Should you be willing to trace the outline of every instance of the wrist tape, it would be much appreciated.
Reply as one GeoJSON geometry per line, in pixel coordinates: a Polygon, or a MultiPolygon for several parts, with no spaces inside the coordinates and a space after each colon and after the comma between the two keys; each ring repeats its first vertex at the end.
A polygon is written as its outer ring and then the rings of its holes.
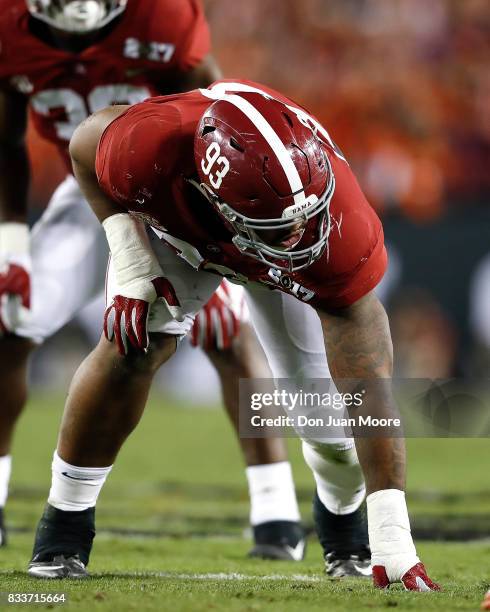
{"type": "Polygon", "coordinates": [[[144,223],[126,213],[119,213],[106,218],[102,224],[106,234],[112,258],[112,264],[114,269],[116,280],[122,295],[129,298],[145,300],[150,303],[154,302],[156,298],[156,292],[151,280],[164,275],[150,244],[144,223]]]}

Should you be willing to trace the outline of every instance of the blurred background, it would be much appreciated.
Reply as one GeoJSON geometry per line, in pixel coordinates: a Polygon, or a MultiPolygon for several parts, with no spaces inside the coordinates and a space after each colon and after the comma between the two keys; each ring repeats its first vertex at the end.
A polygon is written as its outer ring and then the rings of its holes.
{"type": "MultiPolygon", "coordinates": [[[[245,2],[205,0],[213,37],[214,51],[226,77],[243,77],[270,85],[307,107],[319,118],[346,155],[371,203],[383,219],[391,266],[378,291],[390,311],[397,376],[413,377],[488,376],[490,365],[490,57],[490,8],[487,0],[249,0],[245,2]]],[[[31,373],[36,384],[49,388],[65,388],[74,370],[94,341],[92,329],[100,329],[100,305],[95,305],[84,314],[85,325],[75,322],[48,342],[36,355],[31,373]]],[[[185,347],[158,381],[167,394],[181,396],[185,401],[209,403],[218,400],[216,378],[199,352],[185,347]],[[195,376],[195,398],[188,385],[181,385],[179,373],[188,376],[190,368],[195,376]]],[[[39,215],[64,172],[55,150],[28,130],[33,172],[31,199],[33,219],[39,215]]]]}
{"type": "MultiPolygon", "coordinates": [[[[390,313],[397,375],[411,377],[490,376],[490,4],[484,0],[205,0],[216,54],[226,77],[241,77],[263,82],[284,92],[315,113],[347,156],[371,202],[383,219],[391,266],[378,290],[390,313]]],[[[185,345],[161,372],[143,420],[122,450],[98,508],[99,533],[93,570],[116,568],[188,570],[191,556],[198,571],[242,571],[247,542],[241,541],[248,515],[247,492],[239,450],[221,409],[216,375],[200,352],[185,345]],[[203,554],[212,555],[213,564],[202,565],[203,554]]],[[[409,472],[407,485],[414,536],[419,540],[455,540],[463,544],[420,543],[419,550],[440,579],[454,584],[454,571],[466,568],[479,602],[488,582],[490,496],[488,481],[488,439],[425,439],[408,439],[409,472]]],[[[48,486],[50,462],[66,391],[74,371],[97,338],[101,326],[101,303],[94,305],[37,351],[32,367],[31,401],[20,423],[14,446],[14,476],[7,517],[15,532],[8,556],[0,557],[0,569],[23,568],[32,542],[32,529],[38,519],[48,486]]],[[[39,216],[64,172],[54,149],[37,139],[31,128],[29,138],[34,178],[31,191],[32,221],[39,216]]],[[[296,439],[287,440],[303,518],[311,526],[312,479],[296,439]]],[[[318,573],[320,553],[314,541],[301,572],[318,573]]],[[[473,610],[477,605],[465,591],[464,602],[473,610]]]]}

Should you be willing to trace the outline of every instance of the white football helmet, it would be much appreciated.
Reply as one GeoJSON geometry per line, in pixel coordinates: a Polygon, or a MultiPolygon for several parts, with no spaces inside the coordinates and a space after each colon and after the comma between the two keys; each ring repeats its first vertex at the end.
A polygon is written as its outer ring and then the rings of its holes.
{"type": "Polygon", "coordinates": [[[87,33],[101,28],[125,10],[128,0],[26,0],[28,9],[33,16],[47,23],[51,26],[67,32],[79,34],[87,33]]]}

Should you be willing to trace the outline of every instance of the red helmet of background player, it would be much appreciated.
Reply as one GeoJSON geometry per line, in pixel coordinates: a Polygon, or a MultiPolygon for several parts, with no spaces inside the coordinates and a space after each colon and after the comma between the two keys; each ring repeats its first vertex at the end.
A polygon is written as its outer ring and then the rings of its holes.
{"type": "Polygon", "coordinates": [[[87,33],[101,28],[125,10],[128,0],[26,0],[29,11],[35,17],[46,22],[51,26],[64,31],[79,34],[87,33]]]}
{"type": "MultiPolygon", "coordinates": [[[[335,180],[330,163],[314,124],[306,113],[283,103],[262,92],[254,91],[233,91],[219,95],[219,99],[211,105],[200,120],[195,137],[195,159],[201,183],[200,188],[235,235],[232,241],[241,252],[275,268],[292,272],[307,267],[321,256],[327,247],[330,228],[329,206],[335,187],[335,180]]],[[[217,95],[211,90],[210,97],[217,95]]]]}

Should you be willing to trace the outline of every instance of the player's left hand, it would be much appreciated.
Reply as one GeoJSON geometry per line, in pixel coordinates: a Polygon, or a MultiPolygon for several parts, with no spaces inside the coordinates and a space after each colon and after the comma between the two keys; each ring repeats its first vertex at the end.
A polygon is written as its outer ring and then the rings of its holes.
{"type": "MultiPolygon", "coordinates": [[[[424,565],[420,562],[419,562],[404,573],[400,580],[406,590],[422,592],[433,591],[438,591],[442,589],[438,584],[433,582],[427,575],[424,565]]],[[[376,588],[387,589],[391,584],[388,578],[385,567],[381,565],[376,565],[372,567],[373,575],[373,583],[376,588]]]]}
{"type": "Polygon", "coordinates": [[[199,346],[207,351],[212,350],[225,350],[230,348],[233,340],[239,333],[240,323],[238,316],[234,311],[230,302],[228,291],[226,283],[222,282],[220,286],[203,308],[197,313],[191,333],[191,344],[194,346],[199,346]]]}

